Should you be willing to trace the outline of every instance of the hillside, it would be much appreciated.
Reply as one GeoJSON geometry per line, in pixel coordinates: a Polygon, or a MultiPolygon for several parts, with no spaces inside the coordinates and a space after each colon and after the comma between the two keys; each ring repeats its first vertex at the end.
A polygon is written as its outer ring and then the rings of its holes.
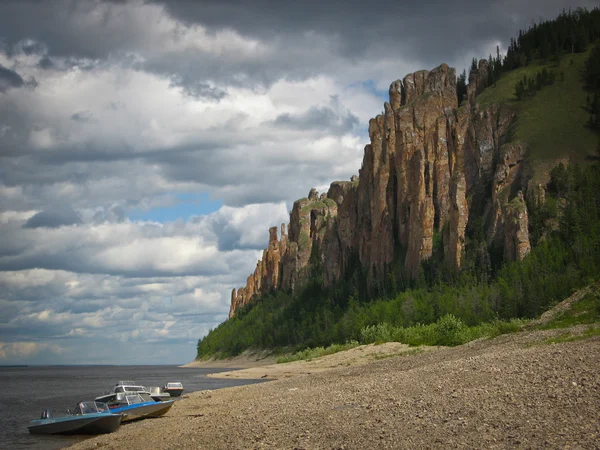
{"type": "Polygon", "coordinates": [[[513,140],[527,142],[530,153],[528,157],[534,160],[543,160],[567,157],[574,161],[583,160],[589,155],[594,155],[598,137],[594,131],[581,125],[588,121],[590,114],[585,110],[586,98],[591,92],[585,89],[581,80],[585,61],[589,58],[590,50],[583,53],[563,55],[558,62],[545,62],[538,60],[524,67],[503,74],[495,86],[488,87],[476,98],[479,105],[505,104],[515,111],[517,118],[514,131],[513,140]],[[533,78],[544,68],[555,73],[556,79],[554,83],[541,89],[533,98],[521,101],[515,99],[515,84],[525,76],[533,78]]]}
{"type": "Polygon", "coordinates": [[[419,324],[431,324],[441,331],[445,327],[476,327],[501,319],[535,317],[579,287],[597,278],[600,268],[600,165],[594,163],[598,140],[597,131],[590,127],[590,97],[597,93],[585,87],[582,74],[593,54],[585,40],[556,43],[553,52],[535,46],[546,36],[570,36],[569,27],[580,26],[585,39],[600,37],[598,9],[588,13],[567,14],[530,30],[511,43],[507,56],[474,61],[465,88],[453,69],[443,64],[429,71],[419,71],[392,82],[383,114],[370,120],[368,143],[358,177],[332,183],[328,191],[321,194],[312,189],[307,198],[295,201],[289,224],[269,229],[269,243],[246,285],[232,291],[230,318],[198,343],[198,358],[236,355],[249,348],[294,349],[363,340],[376,327],[383,340],[451,344],[440,335],[424,337],[425,329],[413,328],[419,324]],[[566,53],[561,45],[572,50],[578,48],[578,53],[566,53]]]}

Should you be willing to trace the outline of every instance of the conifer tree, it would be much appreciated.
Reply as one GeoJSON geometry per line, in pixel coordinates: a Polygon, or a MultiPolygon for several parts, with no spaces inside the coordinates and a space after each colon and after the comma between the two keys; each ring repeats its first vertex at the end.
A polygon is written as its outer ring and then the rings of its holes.
{"type": "Polygon", "coordinates": [[[466,82],[467,78],[466,73],[466,68],[457,78],[457,87],[456,89],[459,106],[464,99],[467,93],[466,82]]]}

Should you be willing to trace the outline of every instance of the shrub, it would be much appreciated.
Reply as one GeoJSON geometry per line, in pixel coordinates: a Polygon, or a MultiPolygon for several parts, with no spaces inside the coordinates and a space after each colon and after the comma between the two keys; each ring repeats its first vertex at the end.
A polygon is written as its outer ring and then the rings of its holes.
{"type": "Polygon", "coordinates": [[[450,314],[448,314],[439,319],[435,325],[436,345],[452,346],[459,345],[468,341],[467,331],[467,327],[461,320],[450,314]]]}
{"type": "Polygon", "coordinates": [[[520,331],[522,327],[526,322],[525,320],[514,318],[509,321],[496,320],[492,323],[492,327],[489,333],[490,337],[495,337],[503,334],[514,333],[520,331]]]}
{"type": "Polygon", "coordinates": [[[398,328],[394,336],[397,341],[413,346],[426,345],[435,345],[435,324],[430,324],[426,325],[418,324],[413,326],[405,328],[398,328]]]}
{"type": "Polygon", "coordinates": [[[364,344],[368,344],[378,342],[387,342],[395,340],[393,336],[396,329],[388,323],[380,323],[380,324],[369,326],[362,328],[360,332],[361,342],[364,344]]]}
{"type": "Polygon", "coordinates": [[[297,352],[292,355],[282,356],[277,359],[277,364],[301,360],[309,360],[351,349],[360,345],[358,341],[351,340],[343,344],[333,344],[327,347],[306,348],[306,349],[297,352]]]}

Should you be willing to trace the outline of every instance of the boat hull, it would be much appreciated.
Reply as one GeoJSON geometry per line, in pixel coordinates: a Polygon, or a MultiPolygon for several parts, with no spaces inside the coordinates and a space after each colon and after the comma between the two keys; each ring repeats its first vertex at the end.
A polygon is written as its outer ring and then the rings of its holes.
{"type": "Polygon", "coordinates": [[[172,399],[171,401],[153,402],[148,402],[116,407],[111,407],[111,412],[124,414],[123,422],[127,422],[152,417],[159,417],[165,414],[170,410],[174,403],[172,399]]]}
{"type": "Polygon", "coordinates": [[[183,391],[183,389],[173,389],[163,388],[163,392],[169,393],[168,394],[172,397],[179,397],[182,395],[183,391]]]}
{"type": "Polygon", "coordinates": [[[40,419],[32,421],[28,429],[31,434],[87,434],[92,435],[110,433],[116,431],[122,422],[123,414],[104,414],[77,416],[72,418],[70,417],[51,419],[40,419]]]}
{"type": "Polygon", "coordinates": [[[150,395],[152,398],[153,399],[158,402],[162,402],[170,400],[172,396],[167,393],[161,392],[163,393],[159,393],[155,394],[151,393],[150,395]]]}

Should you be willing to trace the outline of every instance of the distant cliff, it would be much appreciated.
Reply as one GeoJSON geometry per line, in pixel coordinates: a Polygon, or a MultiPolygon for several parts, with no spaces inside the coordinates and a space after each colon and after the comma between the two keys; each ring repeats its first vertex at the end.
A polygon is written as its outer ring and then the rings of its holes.
{"type": "Polygon", "coordinates": [[[514,113],[501,106],[479,107],[475,96],[486,87],[488,62],[481,60],[477,69],[470,72],[466,105],[458,107],[455,70],[444,64],[430,71],[418,71],[392,83],[389,90],[389,102],[384,103],[384,113],[369,121],[370,144],[365,146],[363,162],[358,176],[349,181],[334,181],[325,195],[312,189],[308,197],[296,201],[291,212],[289,225],[282,224],[280,237],[276,226],[271,228],[268,247],[244,287],[232,290],[230,315],[256,297],[272,290],[291,290],[305,282],[310,275],[311,264],[321,263],[324,286],[330,286],[340,280],[354,256],[367,271],[367,282],[383,281],[400,247],[406,254],[404,262],[409,277],[417,277],[420,264],[432,256],[435,233],[441,236],[445,263],[459,270],[463,261],[467,223],[478,215],[485,225],[488,240],[502,247],[505,260],[523,259],[529,251],[528,216],[525,198],[541,198],[545,194],[538,187],[529,188],[530,178],[524,164],[525,145],[517,142],[507,143],[510,126],[515,118],[514,113]]]}

